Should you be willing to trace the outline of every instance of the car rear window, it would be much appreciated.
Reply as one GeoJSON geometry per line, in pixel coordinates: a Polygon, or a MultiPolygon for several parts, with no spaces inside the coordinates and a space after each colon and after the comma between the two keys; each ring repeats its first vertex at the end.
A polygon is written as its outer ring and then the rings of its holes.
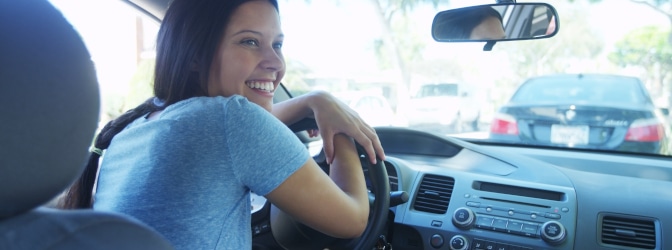
{"type": "Polygon", "coordinates": [[[435,85],[426,85],[421,87],[417,95],[417,97],[422,97],[443,96],[457,96],[458,94],[458,85],[456,84],[437,84],[435,85]]]}
{"type": "Polygon", "coordinates": [[[580,80],[564,79],[538,79],[528,81],[521,86],[510,101],[518,103],[572,102],[607,103],[634,104],[644,104],[649,103],[637,82],[630,80],[625,80],[621,81],[612,79],[606,80],[590,80],[586,79],[580,80]]]}

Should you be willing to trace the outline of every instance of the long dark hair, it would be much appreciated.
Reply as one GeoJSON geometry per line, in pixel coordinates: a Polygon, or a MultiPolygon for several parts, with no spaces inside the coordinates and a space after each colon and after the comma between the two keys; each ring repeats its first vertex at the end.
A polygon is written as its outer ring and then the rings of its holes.
{"type": "MultiPolygon", "coordinates": [[[[231,16],[238,7],[249,0],[174,0],[170,5],[162,21],[157,38],[156,61],[154,75],[154,97],[149,99],[135,108],[128,111],[116,119],[107,123],[96,137],[91,155],[84,171],[80,177],[67,191],[64,198],[59,202],[59,207],[66,209],[91,208],[93,204],[92,194],[99,166],[99,160],[103,150],[108,148],[113,137],[125,128],[128,124],[142,116],[161,110],[172,104],[192,97],[207,96],[207,85],[210,67],[215,54],[231,16]]],[[[274,6],[278,10],[277,0],[266,0],[274,6]]]]}

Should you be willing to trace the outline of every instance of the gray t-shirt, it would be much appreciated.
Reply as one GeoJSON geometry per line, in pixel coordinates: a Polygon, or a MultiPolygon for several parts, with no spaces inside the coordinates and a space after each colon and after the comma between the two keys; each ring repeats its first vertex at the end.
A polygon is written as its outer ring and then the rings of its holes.
{"type": "Polygon", "coordinates": [[[228,97],[200,97],[188,99],[169,106],[155,119],[150,120],[142,117],[133,122],[114,138],[102,161],[95,197],[94,209],[124,213],[137,218],[155,229],[163,235],[178,249],[251,249],[251,214],[250,190],[260,195],[266,195],[302,166],[311,157],[305,147],[287,127],[264,109],[240,96],[228,97]]]}

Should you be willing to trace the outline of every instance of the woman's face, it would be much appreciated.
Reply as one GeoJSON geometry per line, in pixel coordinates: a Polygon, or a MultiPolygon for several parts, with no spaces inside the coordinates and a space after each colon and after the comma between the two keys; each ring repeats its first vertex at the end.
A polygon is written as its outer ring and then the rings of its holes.
{"type": "Polygon", "coordinates": [[[277,10],[267,1],[251,1],[241,5],[233,14],[218,48],[209,73],[208,90],[209,96],[231,96],[236,94],[240,95],[270,111],[273,103],[273,95],[285,72],[285,64],[281,49],[284,37],[280,25],[280,20],[277,10]]]}
{"type": "Polygon", "coordinates": [[[502,23],[497,17],[488,17],[472,30],[470,37],[471,40],[495,40],[502,39],[506,38],[502,23]]]}

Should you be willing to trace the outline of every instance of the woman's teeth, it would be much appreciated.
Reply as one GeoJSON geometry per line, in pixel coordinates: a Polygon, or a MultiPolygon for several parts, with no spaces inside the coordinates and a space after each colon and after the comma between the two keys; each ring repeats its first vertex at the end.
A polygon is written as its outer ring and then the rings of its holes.
{"type": "Polygon", "coordinates": [[[249,87],[254,89],[258,89],[264,91],[271,92],[274,90],[274,86],[273,82],[264,82],[250,81],[244,83],[249,87]]]}

